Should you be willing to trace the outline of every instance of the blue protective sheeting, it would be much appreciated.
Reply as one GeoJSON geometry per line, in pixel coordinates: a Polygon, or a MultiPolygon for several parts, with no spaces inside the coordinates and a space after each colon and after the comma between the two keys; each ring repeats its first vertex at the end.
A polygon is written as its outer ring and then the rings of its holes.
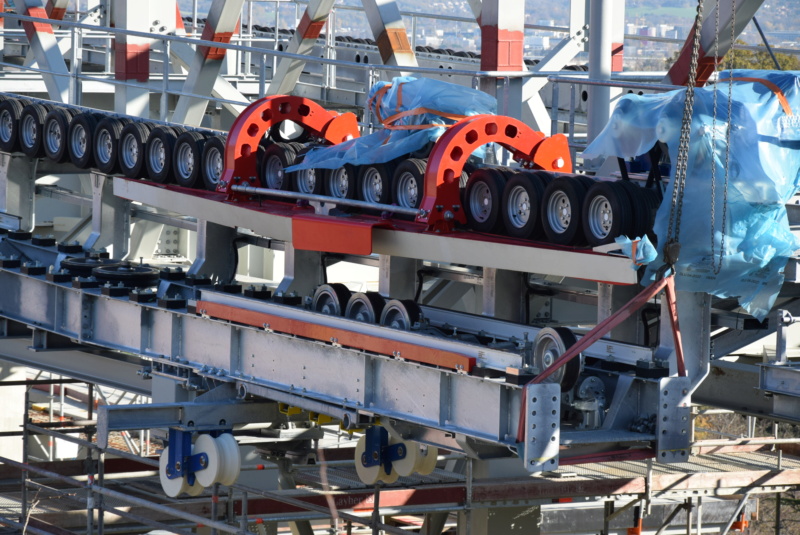
{"type": "MultiPolygon", "coordinates": [[[[784,205],[797,191],[800,166],[800,124],[783,109],[775,91],[779,89],[794,113],[800,113],[800,72],[737,70],[732,72],[731,127],[726,196],[726,131],[728,124],[728,72],[723,72],[717,88],[716,119],[714,112],[714,86],[696,89],[680,236],[681,251],[676,270],[677,290],[706,292],[722,297],[737,297],[741,306],[758,319],[763,319],[771,308],[783,282],[783,271],[788,258],[800,247],[800,242],[790,231],[784,205]],[[714,265],[719,265],[722,242],[722,267],[715,273],[714,265]],[[757,78],[765,82],[743,80],[757,78]]],[[[605,129],[584,153],[584,157],[633,157],[647,152],[659,140],[668,145],[673,171],[655,222],[659,256],[647,269],[645,282],[653,279],[656,270],[663,264],[661,248],[667,237],[685,89],[657,95],[627,95],[621,99],[605,129]]]]}
{"type": "Polygon", "coordinates": [[[302,163],[286,168],[287,172],[310,168],[337,169],[346,164],[357,165],[387,162],[410,154],[425,147],[429,142],[437,140],[445,130],[445,125],[455,124],[456,120],[453,116],[470,116],[482,114],[495,114],[497,106],[496,99],[486,93],[450,83],[432,79],[418,79],[411,77],[397,77],[390,82],[380,82],[371,87],[369,103],[372,113],[384,121],[401,112],[415,110],[419,112],[391,122],[386,129],[332,146],[314,149],[307,154],[302,163]],[[431,125],[427,128],[417,129],[402,128],[417,125],[431,125]],[[384,86],[390,86],[379,98],[374,98],[384,86]]]}

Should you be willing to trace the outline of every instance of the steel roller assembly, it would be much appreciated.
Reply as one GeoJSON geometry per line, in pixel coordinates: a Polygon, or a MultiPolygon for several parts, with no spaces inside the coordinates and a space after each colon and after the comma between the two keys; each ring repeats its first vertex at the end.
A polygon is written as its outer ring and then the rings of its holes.
{"type": "Polygon", "coordinates": [[[224,192],[229,199],[246,200],[251,196],[234,191],[231,186],[245,185],[305,195],[324,195],[336,199],[353,199],[377,206],[365,213],[390,213],[389,205],[421,210],[416,218],[428,231],[452,232],[460,228],[523,240],[544,241],[561,246],[596,246],[611,243],[617,236],[640,237],[649,233],[662,195],[657,186],[643,187],[630,180],[596,180],[583,175],[571,175],[570,154],[563,136],[547,137],[516,120],[501,116],[476,116],[463,119],[448,129],[424,157],[424,153],[388,162],[328,169],[309,169],[288,173],[284,169],[301,161],[310,150],[359,137],[355,116],[327,111],[309,99],[279,95],[255,101],[238,116],[229,134],[157,123],[90,110],[6,97],[0,103],[0,151],[21,151],[33,158],[47,157],[58,163],[69,161],[77,167],[190,188],[224,192]],[[497,143],[509,151],[522,168],[467,165],[467,159],[474,150],[489,143],[497,143]]]}
{"type": "Polygon", "coordinates": [[[164,448],[159,457],[159,478],[166,496],[175,497],[185,493],[191,496],[197,496],[205,489],[218,483],[227,486],[234,485],[241,471],[241,455],[237,441],[231,433],[222,433],[215,437],[210,434],[198,434],[193,444],[191,433],[170,430],[170,445],[164,448]]]}
{"type": "Polygon", "coordinates": [[[435,468],[438,457],[438,448],[431,446],[425,446],[412,441],[406,441],[389,434],[383,427],[374,426],[367,429],[364,435],[359,438],[355,450],[354,459],[357,473],[362,482],[372,485],[380,481],[389,484],[396,482],[399,477],[408,477],[415,473],[422,475],[430,475],[435,468]]]}

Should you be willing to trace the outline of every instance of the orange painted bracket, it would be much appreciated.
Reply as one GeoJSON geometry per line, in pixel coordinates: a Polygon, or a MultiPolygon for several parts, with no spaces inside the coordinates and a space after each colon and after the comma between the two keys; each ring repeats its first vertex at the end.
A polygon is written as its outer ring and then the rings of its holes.
{"type": "Polygon", "coordinates": [[[257,157],[259,143],[272,126],[287,120],[295,122],[312,135],[330,144],[335,144],[360,136],[356,118],[352,113],[339,114],[333,111],[329,111],[313,101],[302,97],[280,95],[262,98],[249,105],[234,121],[227,139],[224,154],[224,170],[216,191],[227,193],[231,201],[240,197],[229,189],[233,185],[243,185],[258,186],[257,169],[257,157]]]}
{"type": "Polygon", "coordinates": [[[306,214],[299,214],[292,217],[292,236],[293,246],[297,249],[346,254],[363,255],[372,254],[372,232],[374,227],[387,228],[392,228],[388,222],[355,220],[320,215],[306,214]]]}
{"type": "Polygon", "coordinates": [[[529,162],[538,169],[566,172],[571,171],[571,159],[566,137],[560,134],[548,138],[520,121],[509,117],[493,115],[478,115],[462,119],[448,129],[436,142],[429,157],[424,180],[423,197],[419,207],[426,212],[416,220],[428,224],[428,229],[443,232],[452,231],[455,223],[467,223],[461,203],[459,185],[460,177],[468,158],[477,149],[489,143],[497,143],[513,153],[515,158],[529,162]]]}
{"type": "Polygon", "coordinates": [[[211,317],[261,328],[268,328],[272,331],[279,332],[328,343],[334,338],[339,345],[388,356],[399,356],[405,360],[471,373],[477,359],[458,353],[436,349],[411,343],[392,340],[377,336],[327,326],[222,304],[199,300],[196,306],[197,313],[211,317]]]}

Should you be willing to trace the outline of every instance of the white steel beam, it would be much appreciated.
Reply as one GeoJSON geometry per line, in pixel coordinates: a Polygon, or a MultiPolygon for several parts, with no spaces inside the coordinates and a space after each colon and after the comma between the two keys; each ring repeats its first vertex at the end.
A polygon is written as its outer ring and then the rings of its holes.
{"type": "MultiPolygon", "coordinates": [[[[37,63],[44,72],[41,74],[48,92],[49,98],[56,101],[66,103],[69,97],[69,72],[60,50],[51,24],[40,22],[30,22],[26,21],[22,23],[32,51],[37,63]]],[[[48,15],[40,0],[17,0],[14,4],[16,14],[47,19],[48,15]]]]}
{"type": "MultiPolygon", "coordinates": [[[[184,92],[199,95],[205,95],[210,94],[219,75],[226,53],[225,49],[203,45],[198,47],[188,68],[188,75],[184,85],[184,92]]],[[[214,0],[210,8],[201,40],[223,43],[229,43],[238,26],[240,15],[244,0],[214,0]]],[[[207,105],[207,99],[185,96],[181,96],[176,106],[172,121],[196,126],[201,124],[207,105]]]]}
{"type": "MultiPolygon", "coordinates": [[[[481,39],[481,62],[480,69],[484,71],[520,71],[524,69],[524,37],[525,3],[521,0],[487,0],[482,3],[480,17],[481,39]]],[[[522,78],[511,78],[507,86],[499,79],[481,79],[481,90],[497,97],[499,105],[498,112],[513,117],[522,118],[522,78]]]]}
{"type": "MultiPolygon", "coordinates": [[[[700,48],[697,71],[697,85],[703,85],[714,71],[714,55],[718,55],[720,61],[728,52],[731,48],[731,28],[735,21],[734,33],[737,38],[765,0],[720,0],[719,7],[719,29],[717,33],[717,6],[712,7],[704,18],[701,30],[700,48]]],[[[693,25],[678,59],[668,72],[663,82],[676,85],[685,85],[688,81],[695,28],[693,25]]]]}
{"type": "MultiPolygon", "coordinates": [[[[248,98],[229,82],[222,77],[218,77],[214,80],[211,95],[217,98],[232,101],[248,102],[248,98]]],[[[195,52],[189,44],[176,42],[171,45],[170,49],[171,57],[177,66],[188,72],[192,63],[195,52]]],[[[221,105],[237,117],[245,108],[245,104],[240,105],[222,101],[221,105]]]]}
{"type": "MultiPolygon", "coordinates": [[[[133,80],[141,82],[148,82],[150,73],[150,50],[152,39],[121,34],[116,37],[114,43],[114,62],[115,78],[122,81],[133,80]]],[[[126,30],[147,31],[151,28],[150,8],[146,3],[130,0],[113,0],[113,19],[115,26],[126,30]]],[[[115,111],[119,113],[142,117],[149,117],[149,91],[145,88],[120,85],[115,92],[115,111]]]]}
{"type": "MultiPolygon", "coordinates": [[[[592,0],[590,10],[590,23],[589,34],[590,46],[589,77],[594,80],[610,80],[611,72],[611,56],[613,0],[592,0]]],[[[588,109],[587,126],[588,142],[593,141],[606,125],[610,115],[610,86],[590,86],[588,90],[588,109]]]]}
{"type": "MultiPolygon", "coordinates": [[[[55,20],[62,20],[66,12],[70,0],[48,0],[45,8],[48,18],[55,20]]],[[[26,56],[24,64],[27,67],[36,67],[36,58],[35,58],[32,50],[29,50],[26,56]]],[[[62,54],[68,50],[69,50],[69,45],[65,43],[60,43],[62,54]]]]}
{"type": "MultiPolygon", "coordinates": [[[[377,44],[382,61],[385,65],[398,67],[418,65],[415,53],[411,46],[400,11],[395,0],[363,0],[363,5],[372,33],[377,44]]],[[[405,75],[401,70],[399,75],[405,75]]]]}
{"type": "MultiPolygon", "coordinates": [[[[314,47],[319,36],[330,15],[335,0],[311,0],[285,52],[304,55],[310,53],[314,47]]],[[[291,94],[298,81],[306,62],[302,60],[287,58],[282,58],[278,63],[274,74],[267,90],[267,95],[276,95],[291,94]]]]}

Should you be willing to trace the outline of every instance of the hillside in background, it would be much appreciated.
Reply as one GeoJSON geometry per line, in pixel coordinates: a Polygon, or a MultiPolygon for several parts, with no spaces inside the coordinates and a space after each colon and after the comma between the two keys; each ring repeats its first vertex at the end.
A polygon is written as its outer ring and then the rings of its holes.
{"type": "MultiPolygon", "coordinates": [[[[694,0],[626,0],[626,34],[684,39],[693,23],[697,5],[694,0]]],[[[416,33],[414,44],[458,50],[477,51],[480,46],[480,31],[475,23],[428,19],[421,17],[416,20],[416,33]]],[[[771,45],[778,48],[800,48],[800,2],[780,2],[773,0],[764,3],[758,13],[757,18],[771,45]]],[[[625,70],[663,70],[678,49],[677,45],[639,40],[626,41],[625,70]]],[[[434,14],[472,18],[468,0],[400,0],[398,4],[403,12],[434,14]]],[[[295,7],[287,3],[259,2],[252,4],[254,25],[275,26],[276,14],[281,28],[293,28],[299,15],[295,7]]],[[[540,1],[526,0],[526,23],[543,26],[568,26],[569,2],[549,2],[545,11],[540,1]]],[[[362,12],[340,9],[336,17],[336,34],[357,37],[372,37],[366,18],[362,12]]],[[[562,37],[549,32],[529,30],[526,34],[526,57],[537,58],[544,56],[562,37]]],[[[740,37],[741,42],[752,45],[760,45],[762,40],[751,22],[740,37]]],[[[198,15],[202,18],[207,12],[212,0],[198,0],[198,15]]],[[[192,13],[192,0],[178,0],[182,11],[186,16],[192,13]]],[[[360,0],[338,0],[336,4],[346,6],[361,6],[360,0]]],[[[704,2],[707,17],[715,2],[704,2]]],[[[587,58],[581,57],[576,61],[585,62],[587,58]]],[[[407,20],[407,28],[411,28],[411,21],[407,20]]]]}

